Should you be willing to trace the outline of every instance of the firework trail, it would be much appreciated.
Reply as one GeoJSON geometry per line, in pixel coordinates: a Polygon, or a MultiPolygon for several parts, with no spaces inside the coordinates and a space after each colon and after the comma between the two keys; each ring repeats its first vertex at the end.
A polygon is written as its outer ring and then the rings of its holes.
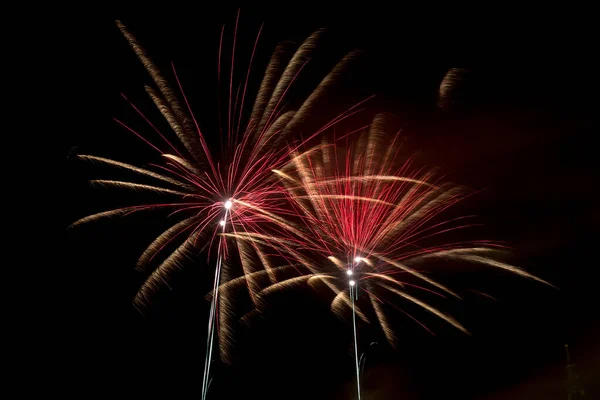
{"type": "MultiPolygon", "coordinates": [[[[297,240],[283,239],[277,243],[278,250],[289,263],[294,274],[262,289],[257,295],[264,300],[269,294],[307,283],[314,287],[332,291],[331,311],[343,318],[350,309],[352,315],[358,398],[360,394],[356,316],[364,322],[377,321],[389,343],[394,346],[394,331],[384,311],[384,304],[396,308],[431,333],[428,327],[396,305],[398,299],[403,299],[436,316],[455,328],[468,334],[467,329],[452,317],[418,298],[418,293],[429,293],[443,298],[450,296],[461,298],[456,292],[430,277],[423,269],[430,262],[457,260],[480,264],[501,269],[548,284],[523,270],[495,259],[503,250],[502,246],[484,240],[455,242],[447,240],[446,234],[473,226],[467,217],[444,219],[444,211],[464,199],[468,194],[460,187],[440,182],[432,172],[413,168],[413,157],[399,163],[399,136],[385,136],[386,117],[381,115],[375,118],[369,130],[343,152],[339,142],[334,146],[326,142],[303,153],[294,152],[290,162],[275,172],[285,186],[291,206],[297,214],[298,223],[287,225],[297,240]]],[[[247,232],[231,235],[246,241],[267,244],[263,236],[247,232]]],[[[228,285],[238,285],[252,276],[248,276],[228,285]]]]}
{"type": "MultiPolygon", "coordinates": [[[[76,226],[104,218],[127,215],[136,212],[161,209],[168,209],[181,218],[152,242],[140,257],[136,266],[149,274],[134,298],[134,305],[138,308],[148,305],[151,297],[181,265],[185,257],[203,243],[212,249],[212,242],[217,241],[217,260],[208,328],[207,356],[203,384],[203,399],[207,393],[215,328],[218,324],[222,360],[228,361],[231,334],[226,323],[216,324],[218,315],[227,319],[227,298],[219,295],[222,271],[228,252],[225,232],[236,234],[264,232],[264,224],[270,224],[278,237],[287,235],[288,229],[276,229],[285,221],[277,216],[285,199],[281,186],[271,171],[281,167],[289,160],[291,154],[321,132],[358,111],[359,103],[340,114],[302,141],[293,141],[290,136],[296,127],[309,116],[317,103],[357,54],[351,51],[323,79],[297,110],[287,108],[286,94],[307,63],[323,32],[319,30],[308,37],[294,52],[285,44],[277,47],[266,69],[249,117],[243,114],[252,62],[262,27],[258,31],[243,84],[236,89],[233,80],[239,12],[234,31],[230,70],[223,72],[221,66],[224,26],[219,47],[218,80],[226,79],[228,89],[225,131],[222,136],[226,141],[219,153],[212,152],[196,119],[173,66],[174,89],[135,38],[119,20],[116,24],[155,83],[155,87],[146,86],[146,91],[178,139],[174,144],[131,103],[133,108],[160,138],[160,143],[154,143],[120,121],[116,121],[160,154],[161,163],[152,164],[154,171],[110,159],[88,155],[77,156],[82,160],[112,166],[157,182],[153,184],[108,180],[93,180],[94,185],[148,192],[176,198],[169,202],[138,205],[106,211],[82,218],[71,225],[76,226]],[[178,246],[156,266],[156,260],[174,244],[178,246]]],[[[262,267],[271,272],[268,262],[259,245],[234,238],[243,271],[248,276],[262,267]],[[259,266],[255,259],[264,263],[259,266]]],[[[253,302],[257,295],[255,285],[247,278],[248,289],[253,302]]]]}

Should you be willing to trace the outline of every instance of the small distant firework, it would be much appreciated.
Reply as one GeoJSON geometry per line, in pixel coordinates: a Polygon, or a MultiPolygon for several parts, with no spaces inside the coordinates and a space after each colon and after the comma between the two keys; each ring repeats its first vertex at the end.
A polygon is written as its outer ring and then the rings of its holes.
{"type": "Polygon", "coordinates": [[[469,70],[462,68],[450,68],[445,75],[440,85],[438,96],[438,106],[443,109],[449,109],[457,106],[460,102],[464,101],[466,81],[469,75],[469,70]]]}

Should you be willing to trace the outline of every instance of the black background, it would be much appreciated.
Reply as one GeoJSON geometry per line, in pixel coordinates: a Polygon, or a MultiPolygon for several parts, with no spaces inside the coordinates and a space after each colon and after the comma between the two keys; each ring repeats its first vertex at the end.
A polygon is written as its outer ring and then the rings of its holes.
{"type": "MultiPolygon", "coordinates": [[[[419,151],[419,164],[440,167],[452,181],[485,190],[467,204],[485,225],[486,236],[511,243],[520,265],[557,285],[560,290],[496,273],[469,275],[469,271],[454,270],[457,283],[494,295],[498,302],[471,293],[464,302],[447,306],[474,334],[465,337],[426,314],[418,316],[437,333],[432,337],[408,319],[396,319],[400,343],[396,351],[385,346],[376,327],[360,326],[361,348],[378,341],[371,349],[363,382],[363,398],[566,399],[565,343],[569,343],[590,399],[600,395],[599,328],[594,276],[598,218],[596,160],[592,123],[597,89],[591,15],[583,10],[522,9],[497,7],[443,10],[379,7],[354,9],[347,6],[327,9],[288,3],[275,6],[242,5],[238,46],[249,51],[261,22],[266,22],[253,69],[255,85],[277,41],[300,41],[318,27],[328,28],[328,36],[304,82],[299,83],[300,92],[349,49],[360,48],[365,52],[344,83],[354,100],[376,93],[364,115],[382,110],[393,113],[406,138],[405,152],[419,151]],[[443,113],[436,105],[437,90],[446,71],[453,67],[468,68],[471,72],[458,107],[443,113]]],[[[66,232],[66,266],[71,294],[66,301],[73,326],[66,338],[75,355],[66,388],[82,399],[101,393],[113,396],[192,398],[200,397],[208,304],[203,298],[212,280],[203,255],[173,279],[173,291],[163,291],[143,316],[130,303],[143,277],[133,269],[138,256],[155,235],[167,226],[159,214],[108,220],[66,232]]],[[[101,168],[84,166],[71,157],[77,153],[103,156],[141,165],[158,160],[156,154],[111,119],[115,117],[137,128],[147,129],[118,93],[123,92],[154,121],[162,120],[142,90],[151,80],[113,23],[121,18],[165,71],[173,59],[205,132],[217,131],[216,64],[219,35],[222,23],[231,31],[239,5],[183,8],[95,11],[80,16],[66,44],[74,60],[66,66],[76,88],[71,99],[77,109],[65,146],[68,195],[65,226],[83,216],[121,205],[135,204],[141,198],[121,192],[88,188],[87,179],[120,176],[101,168]]],[[[350,326],[331,315],[326,304],[306,291],[283,296],[252,328],[241,328],[235,365],[216,369],[210,398],[354,398],[354,376],[350,326]]]]}

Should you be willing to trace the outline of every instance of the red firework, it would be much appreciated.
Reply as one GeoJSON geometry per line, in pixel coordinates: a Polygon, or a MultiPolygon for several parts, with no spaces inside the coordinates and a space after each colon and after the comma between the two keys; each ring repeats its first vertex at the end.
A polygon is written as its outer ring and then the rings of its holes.
{"type": "MultiPolygon", "coordinates": [[[[312,286],[330,288],[333,292],[332,311],[342,316],[351,307],[364,322],[369,322],[368,313],[353,305],[358,292],[363,292],[374,317],[378,320],[388,341],[394,345],[394,333],[381,304],[392,295],[410,302],[439,317],[461,331],[469,333],[458,321],[416,297],[415,291],[427,292],[443,297],[460,295],[431,277],[422,269],[430,263],[458,260],[499,268],[524,277],[547,283],[519,268],[496,260],[504,246],[485,240],[456,241],[448,240],[446,234],[473,226],[466,217],[443,219],[445,211],[468,196],[462,187],[442,183],[432,172],[413,168],[413,157],[398,166],[399,136],[387,137],[383,129],[385,118],[377,116],[369,130],[355,143],[341,153],[336,146],[326,143],[302,153],[295,152],[290,162],[276,171],[286,188],[288,199],[301,224],[288,224],[288,231],[293,237],[282,237],[277,244],[279,253],[289,261],[290,266],[281,268],[297,272],[259,290],[258,298],[308,282],[312,286]]],[[[266,244],[276,241],[263,235],[244,232],[234,236],[247,241],[266,244]]],[[[265,272],[257,272],[223,285],[230,288],[245,281],[258,280],[265,272]]],[[[411,315],[404,313],[430,332],[428,328],[411,315]]],[[[387,303],[403,312],[394,301],[387,303]]]]}
{"type": "MultiPolygon", "coordinates": [[[[177,197],[180,201],[140,205],[116,209],[92,215],[75,222],[73,226],[103,218],[162,208],[174,209],[171,214],[183,218],[157,237],[139,258],[138,267],[145,270],[153,259],[171,243],[181,243],[150,274],[139,290],[133,302],[137,306],[144,305],[179,266],[186,254],[197,247],[199,240],[210,243],[217,237],[219,229],[236,233],[264,231],[264,223],[277,224],[275,213],[286,213],[281,207],[284,196],[271,170],[282,167],[294,150],[333,125],[358,111],[359,103],[342,113],[304,140],[297,142],[291,139],[291,134],[310,113],[314,106],[356,54],[352,52],[345,56],[318,85],[297,110],[284,108],[286,94],[308,61],[312,50],[323,33],[318,31],[307,38],[292,55],[285,45],[280,45],[273,54],[264,75],[249,118],[243,118],[250,72],[250,66],[234,97],[234,65],[239,12],[234,34],[231,58],[232,62],[228,75],[228,98],[226,130],[226,144],[216,159],[208,144],[184,92],[174,67],[173,74],[179,94],[172,88],[135,38],[121,23],[116,23],[152,78],[158,90],[148,85],[146,91],[179,140],[179,145],[175,145],[148,120],[134,104],[130,104],[160,137],[164,145],[154,144],[119,120],[118,123],[137,136],[161,155],[162,163],[149,164],[157,169],[153,171],[102,157],[79,155],[80,159],[111,165],[167,184],[166,187],[139,183],[108,180],[93,180],[93,184],[151,192],[177,197]]],[[[221,60],[224,27],[219,47],[218,79],[222,80],[221,60]]],[[[262,26],[257,35],[249,62],[251,67],[262,26]]],[[[222,240],[223,254],[227,253],[226,241],[222,240]]]]}

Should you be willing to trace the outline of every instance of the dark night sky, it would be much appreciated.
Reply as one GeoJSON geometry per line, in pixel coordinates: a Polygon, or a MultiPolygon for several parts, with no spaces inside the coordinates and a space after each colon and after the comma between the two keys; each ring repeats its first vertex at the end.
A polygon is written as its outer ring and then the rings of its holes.
{"type": "MultiPolygon", "coordinates": [[[[357,47],[365,51],[345,83],[349,97],[376,94],[365,113],[383,110],[393,113],[406,138],[405,152],[420,151],[417,162],[444,170],[452,181],[485,190],[466,205],[485,223],[485,236],[511,243],[519,265],[558,285],[560,291],[494,272],[474,275],[455,273],[448,281],[492,294],[498,302],[471,294],[464,302],[447,304],[448,309],[473,332],[472,338],[459,334],[426,314],[419,315],[437,332],[433,338],[406,319],[397,319],[400,343],[395,352],[384,345],[376,328],[360,326],[361,346],[377,341],[368,358],[363,399],[566,399],[564,343],[569,343],[591,399],[600,397],[600,323],[595,298],[596,241],[599,216],[595,191],[597,158],[591,126],[597,88],[590,13],[579,10],[505,10],[497,8],[466,10],[363,9],[294,7],[242,6],[239,47],[248,49],[261,22],[266,22],[254,70],[256,83],[276,42],[284,40],[300,41],[316,28],[325,27],[329,33],[303,88],[349,49],[357,47]],[[470,69],[461,104],[447,113],[436,108],[436,92],[446,71],[453,66],[470,69]]],[[[106,221],[66,232],[66,256],[72,293],[67,304],[72,311],[75,377],[68,387],[78,398],[89,398],[91,393],[125,393],[133,397],[196,398],[200,397],[208,303],[202,299],[212,281],[202,256],[174,278],[172,291],[162,291],[144,318],[130,304],[142,277],[133,267],[144,247],[167,225],[147,215],[106,221]]],[[[156,160],[156,155],[112,120],[113,116],[140,128],[139,119],[119,95],[121,91],[157,121],[161,118],[148,101],[142,86],[151,81],[113,23],[121,18],[163,69],[173,60],[207,130],[216,130],[216,58],[220,25],[233,26],[237,5],[202,10],[115,10],[79,19],[78,32],[67,43],[76,59],[69,67],[77,90],[71,98],[77,108],[74,127],[65,142],[65,153],[94,154],[141,165],[156,160]]],[[[210,398],[319,399],[352,399],[354,379],[350,326],[330,315],[327,305],[305,291],[279,297],[262,321],[240,331],[237,360],[232,368],[217,368],[210,398]]],[[[112,170],[86,166],[67,156],[68,209],[64,225],[88,214],[144,199],[122,192],[88,188],[87,179],[118,176],[112,170]]]]}

